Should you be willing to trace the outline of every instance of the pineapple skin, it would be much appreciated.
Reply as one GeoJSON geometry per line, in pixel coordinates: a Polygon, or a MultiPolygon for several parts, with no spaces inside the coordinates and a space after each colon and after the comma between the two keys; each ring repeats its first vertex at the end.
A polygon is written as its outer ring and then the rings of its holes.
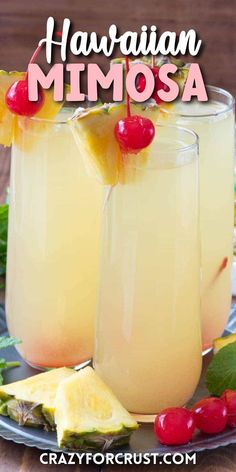
{"type": "Polygon", "coordinates": [[[51,430],[55,430],[54,416],[44,411],[43,405],[27,401],[17,400],[12,396],[8,396],[8,398],[2,399],[0,401],[0,415],[9,417],[16,422],[21,426],[25,426],[39,428],[43,428],[48,431],[51,430]]]}
{"type": "Polygon", "coordinates": [[[39,400],[40,396],[38,392],[41,388],[44,393],[47,388],[50,388],[50,382],[52,382],[51,388],[53,388],[54,395],[56,395],[56,390],[58,385],[61,380],[75,373],[74,369],[65,368],[62,368],[42,373],[21,381],[18,381],[12,384],[4,385],[0,387],[0,414],[4,416],[8,416],[22,426],[36,427],[43,428],[46,430],[55,430],[54,409],[51,397],[48,405],[43,403],[43,394],[42,397],[42,404],[39,400]],[[28,383],[28,387],[24,386],[22,394],[22,384],[24,385],[28,383]],[[35,391],[36,392],[37,400],[33,399],[35,391]],[[45,375],[45,381],[41,382],[45,375]],[[31,385],[35,383],[33,390],[31,385]]]}
{"type": "Polygon", "coordinates": [[[103,434],[98,431],[80,434],[65,430],[62,437],[58,441],[59,447],[65,449],[73,451],[73,450],[96,451],[100,450],[104,452],[109,448],[114,448],[129,444],[130,437],[134,430],[134,429],[123,428],[119,433],[109,434],[103,434]]]}

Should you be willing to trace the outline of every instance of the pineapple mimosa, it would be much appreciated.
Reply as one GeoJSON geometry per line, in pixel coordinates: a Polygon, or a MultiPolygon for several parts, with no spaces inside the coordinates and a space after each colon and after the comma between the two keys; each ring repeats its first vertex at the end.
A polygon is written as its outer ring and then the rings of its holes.
{"type": "Polygon", "coordinates": [[[180,102],[175,107],[161,111],[160,119],[164,123],[173,122],[195,131],[199,137],[200,175],[200,213],[201,247],[203,276],[201,292],[202,296],[202,313],[203,347],[205,349],[211,346],[213,339],[221,335],[227,322],[230,310],[231,298],[231,267],[233,247],[233,215],[234,195],[233,174],[234,152],[234,101],[232,96],[225,91],[214,87],[208,87],[209,101],[204,103],[196,102],[185,103],[180,102]]]}
{"type": "Polygon", "coordinates": [[[19,349],[21,354],[30,364],[41,367],[54,367],[74,365],[90,359],[93,353],[94,335],[94,325],[97,297],[97,282],[100,224],[100,212],[102,196],[102,187],[86,175],[78,148],[66,120],[74,112],[70,110],[59,113],[58,120],[54,122],[18,117],[18,130],[14,139],[12,154],[7,280],[7,320],[10,334],[22,340],[19,349]]]}
{"type": "Polygon", "coordinates": [[[127,161],[124,172],[123,182],[111,188],[106,200],[104,213],[100,296],[95,357],[95,368],[104,381],[109,385],[125,407],[131,412],[144,415],[154,414],[166,407],[184,405],[191,397],[197,385],[201,370],[200,303],[199,229],[198,224],[198,167],[196,134],[180,128],[157,126],[155,139],[148,149],[148,158],[146,163],[139,165],[133,155],[124,157],[127,161]]]}

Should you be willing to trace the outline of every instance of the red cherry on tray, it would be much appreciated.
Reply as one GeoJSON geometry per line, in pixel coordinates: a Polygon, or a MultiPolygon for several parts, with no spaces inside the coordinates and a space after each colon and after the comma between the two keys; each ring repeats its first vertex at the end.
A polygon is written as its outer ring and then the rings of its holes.
{"type": "Polygon", "coordinates": [[[187,443],[191,441],[196,426],[193,412],[185,408],[175,407],[177,408],[169,408],[164,410],[156,417],[154,425],[154,430],[157,437],[160,442],[165,445],[182,445],[187,443]]]}
{"type": "Polygon", "coordinates": [[[222,399],[214,397],[208,397],[210,398],[205,398],[196,403],[192,408],[195,415],[196,425],[199,430],[204,433],[211,434],[215,434],[220,432],[224,430],[226,426],[227,420],[227,410],[224,402],[222,399]]]}
{"type": "Polygon", "coordinates": [[[137,115],[132,115],[120,120],[116,123],[114,131],[116,139],[119,144],[121,149],[126,153],[131,153],[136,154],[146,147],[150,145],[155,135],[155,128],[151,120],[147,118],[137,115]]]}
{"type": "Polygon", "coordinates": [[[227,410],[227,425],[233,428],[235,428],[236,426],[236,391],[234,390],[225,390],[221,397],[221,398],[226,406],[227,410]]]}
{"type": "Polygon", "coordinates": [[[31,117],[35,115],[39,111],[43,105],[44,101],[44,95],[42,89],[39,89],[39,96],[37,101],[30,101],[28,98],[28,85],[27,80],[21,80],[13,83],[6,93],[6,103],[10,111],[15,114],[20,115],[31,117]]]}

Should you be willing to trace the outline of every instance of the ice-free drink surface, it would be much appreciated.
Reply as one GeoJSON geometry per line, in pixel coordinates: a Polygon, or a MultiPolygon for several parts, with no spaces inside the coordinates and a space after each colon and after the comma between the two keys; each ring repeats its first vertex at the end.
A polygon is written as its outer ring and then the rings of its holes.
{"type": "Polygon", "coordinates": [[[230,310],[231,298],[231,267],[233,247],[233,206],[234,202],[233,177],[234,149],[234,122],[233,99],[227,92],[213,87],[208,87],[209,101],[204,103],[195,102],[189,103],[180,103],[168,114],[164,112],[160,116],[163,122],[171,121],[195,131],[199,137],[200,175],[200,219],[201,239],[202,283],[201,291],[203,348],[207,348],[212,345],[213,339],[221,335],[227,322],[230,310]]]}
{"type": "Polygon", "coordinates": [[[97,298],[97,284],[102,187],[86,175],[78,148],[66,120],[72,111],[65,111],[60,114],[56,123],[32,119],[18,118],[18,129],[12,151],[8,253],[7,282],[7,320],[10,334],[22,340],[18,350],[30,364],[41,367],[54,367],[75,365],[92,357],[94,344],[94,328],[97,298]]]}
{"type": "Polygon", "coordinates": [[[192,395],[198,382],[201,369],[199,245],[198,210],[198,162],[192,134],[167,127],[157,127],[155,140],[150,149],[147,163],[139,167],[132,166],[132,156],[128,157],[131,166],[126,167],[124,182],[110,189],[106,199],[103,220],[103,234],[100,297],[97,330],[95,365],[96,370],[130,412],[145,415],[154,414],[166,407],[184,405],[192,395]],[[181,151],[186,138],[186,149],[181,151]]]}

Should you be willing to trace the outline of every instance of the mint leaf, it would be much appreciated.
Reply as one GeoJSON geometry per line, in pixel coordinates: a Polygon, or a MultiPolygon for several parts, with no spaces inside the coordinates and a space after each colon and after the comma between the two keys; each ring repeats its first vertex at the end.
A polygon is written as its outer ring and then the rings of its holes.
{"type": "MultiPolygon", "coordinates": [[[[4,380],[3,378],[2,371],[5,369],[21,366],[19,361],[7,361],[6,359],[2,358],[0,358],[0,385],[2,385],[4,380]]],[[[0,338],[0,349],[4,349],[11,346],[21,343],[21,340],[15,338],[13,337],[3,336],[1,337],[0,338]]]]}
{"type": "Polygon", "coordinates": [[[206,385],[210,393],[219,396],[223,393],[225,389],[231,389],[236,390],[236,342],[233,342],[222,348],[213,358],[211,362],[208,367],[206,375],[206,385]]]}
{"type": "Polygon", "coordinates": [[[11,346],[22,343],[20,342],[22,341],[13,337],[4,336],[0,337],[0,349],[4,349],[10,346],[11,346]]]}

